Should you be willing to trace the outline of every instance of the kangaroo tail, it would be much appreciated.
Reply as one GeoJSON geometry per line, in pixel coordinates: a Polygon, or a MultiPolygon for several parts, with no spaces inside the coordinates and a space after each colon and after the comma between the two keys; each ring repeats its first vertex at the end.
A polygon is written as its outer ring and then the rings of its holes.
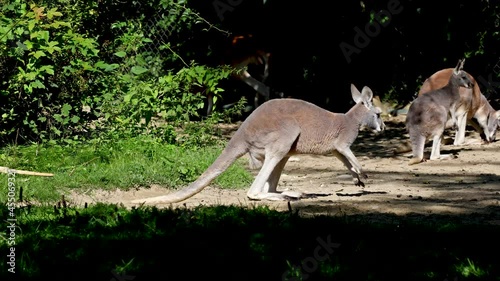
{"type": "Polygon", "coordinates": [[[242,145],[234,145],[229,143],[218,158],[213,163],[198,179],[185,188],[169,194],[167,195],[134,200],[131,203],[176,203],[187,199],[200,192],[231,165],[240,157],[247,153],[248,149],[242,145]]]}

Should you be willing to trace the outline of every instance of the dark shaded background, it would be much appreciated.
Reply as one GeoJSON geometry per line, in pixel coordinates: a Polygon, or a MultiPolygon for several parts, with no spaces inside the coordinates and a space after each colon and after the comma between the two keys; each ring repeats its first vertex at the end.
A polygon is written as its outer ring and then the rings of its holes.
{"type": "MultiPolygon", "coordinates": [[[[261,39],[262,44],[272,52],[272,66],[269,83],[274,90],[283,92],[288,96],[305,99],[333,111],[345,112],[351,106],[350,83],[354,83],[359,88],[366,85],[383,98],[396,98],[402,105],[412,100],[423,80],[439,69],[455,66],[459,58],[466,56],[465,70],[477,78],[481,76],[488,80],[488,75],[492,75],[492,81],[500,81],[496,72],[500,72],[499,35],[500,1],[439,1],[439,5],[434,1],[400,1],[401,13],[392,16],[391,20],[359,53],[351,56],[352,61],[348,63],[339,46],[342,41],[354,46],[355,27],[362,29],[371,22],[371,15],[387,8],[389,1],[340,1],[336,2],[318,1],[296,1],[268,0],[265,4],[261,1],[241,0],[237,1],[221,0],[217,1],[199,1],[189,4],[202,16],[218,26],[235,34],[251,33],[261,39]],[[213,3],[231,5],[231,10],[217,12],[213,3]]],[[[214,30],[199,37],[192,43],[201,48],[216,49],[225,36],[214,30]]],[[[483,93],[491,99],[498,99],[498,95],[484,84],[480,84],[483,93]]],[[[494,88],[498,93],[500,88],[494,88]]]]}

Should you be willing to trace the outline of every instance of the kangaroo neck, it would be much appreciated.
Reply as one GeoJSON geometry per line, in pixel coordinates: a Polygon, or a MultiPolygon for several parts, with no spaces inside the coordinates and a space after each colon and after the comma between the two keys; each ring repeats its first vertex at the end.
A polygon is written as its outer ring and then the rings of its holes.
{"type": "Polygon", "coordinates": [[[446,88],[449,88],[452,94],[452,95],[456,96],[459,95],[459,89],[460,85],[456,79],[455,78],[453,73],[452,76],[449,81],[447,85],[446,84],[446,88]]]}
{"type": "Polygon", "coordinates": [[[349,110],[345,115],[346,118],[350,124],[354,125],[358,128],[360,128],[363,122],[364,116],[366,112],[366,108],[362,103],[358,103],[349,110]]]}

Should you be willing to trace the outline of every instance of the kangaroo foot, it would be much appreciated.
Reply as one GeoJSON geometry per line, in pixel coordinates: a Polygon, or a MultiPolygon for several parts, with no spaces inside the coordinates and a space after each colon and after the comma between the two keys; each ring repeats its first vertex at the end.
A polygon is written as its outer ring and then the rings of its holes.
{"type": "Polygon", "coordinates": [[[440,154],[439,156],[433,159],[429,159],[433,161],[438,160],[446,160],[458,158],[455,155],[451,154],[440,154]]]}
{"type": "Polygon", "coordinates": [[[408,163],[408,165],[413,165],[418,164],[426,161],[422,158],[414,157],[410,159],[408,163]]]}

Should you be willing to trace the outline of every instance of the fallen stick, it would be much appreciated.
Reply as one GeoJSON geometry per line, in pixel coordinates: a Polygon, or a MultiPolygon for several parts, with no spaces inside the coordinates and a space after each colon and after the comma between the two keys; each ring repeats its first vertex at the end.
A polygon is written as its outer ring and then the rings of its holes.
{"type": "Polygon", "coordinates": [[[51,173],[44,173],[29,171],[21,170],[11,169],[7,167],[0,167],[0,172],[3,173],[8,173],[9,170],[14,171],[15,174],[19,174],[37,176],[45,176],[50,177],[54,175],[51,173]]]}

